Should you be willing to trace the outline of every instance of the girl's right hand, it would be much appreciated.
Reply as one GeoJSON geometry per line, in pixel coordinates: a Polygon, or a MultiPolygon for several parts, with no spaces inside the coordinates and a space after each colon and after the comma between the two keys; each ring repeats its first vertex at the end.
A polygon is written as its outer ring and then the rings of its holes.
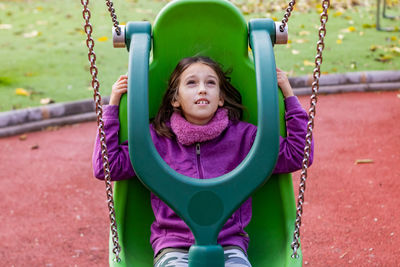
{"type": "Polygon", "coordinates": [[[294,96],[293,90],[290,84],[285,72],[278,68],[276,68],[278,84],[285,98],[287,98],[293,96],[294,96]]]}
{"type": "Polygon", "coordinates": [[[127,92],[128,82],[128,76],[126,75],[121,75],[117,81],[116,81],[112,87],[112,89],[110,97],[109,105],[119,105],[122,94],[126,93],[127,92]]]}

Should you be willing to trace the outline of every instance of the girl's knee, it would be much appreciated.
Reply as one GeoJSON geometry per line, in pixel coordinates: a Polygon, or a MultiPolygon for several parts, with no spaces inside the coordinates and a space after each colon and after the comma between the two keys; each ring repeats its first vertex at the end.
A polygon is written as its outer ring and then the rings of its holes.
{"type": "Polygon", "coordinates": [[[157,261],[154,265],[154,267],[165,267],[169,266],[180,267],[188,267],[188,255],[187,253],[179,252],[168,252],[159,259],[157,261]]]}
{"type": "Polygon", "coordinates": [[[246,256],[240,249],[229,249],[224,252],[225,256],[225,267],[251,267],[251,265],[246,256]]]}

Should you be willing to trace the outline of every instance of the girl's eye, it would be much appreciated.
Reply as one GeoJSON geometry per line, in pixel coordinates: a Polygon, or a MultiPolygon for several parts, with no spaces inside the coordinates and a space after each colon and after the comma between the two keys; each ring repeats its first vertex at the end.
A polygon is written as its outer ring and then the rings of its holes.
{"type": "Polygon", "coordinates": [[[188,82],[187,80],[187,85],[191,85],[195,84],[195,81],[193,80],[189,80],[188,82]]]}
{"type": "Polygon", "coordinates": [[[216,82],[212,80],[211,80],[207,82],[209,83],[208,84],[212,85],[216,85],[216,82]]]}

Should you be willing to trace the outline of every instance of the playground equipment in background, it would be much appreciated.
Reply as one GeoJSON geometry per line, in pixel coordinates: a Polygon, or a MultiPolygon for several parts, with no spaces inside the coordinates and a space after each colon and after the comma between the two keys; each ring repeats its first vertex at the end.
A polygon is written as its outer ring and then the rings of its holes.
{"type": "MultiPolygon", "coordinates": [[[[129,51],[128,96],[121,99],[120,110],[120,141],[128,140],[132,164],[141,182],[169,205],[188,224],[194,235],[197,243],[189,250],[189,263],[190,267],[207,266],[212,267],[223,266],[223,249],[215,242],[218,232],[232,212],[254,192],[253,199],[253,218],[247,230],[251,237],[248,257],[254,266],[299,266],[303,263],[299,246],[299,232],[313,125],[323,51],[329,1],[322,1],[323,10],[315,63],[313,90],[298,204],[296,218],[294,196],[290,174],[269,177],[275,165],[279,143],[278,136],[286,134],[282,96],[278,95],[273,44],[287,42],[286,24],[296,1],[291,1],[284,18],[280,24],[268,19],[251,20],[248,27],[240,11],[227,0],[176,0],[168,4],[158,15],[152,32],[149,22],[131,22],[124,27],[118,24],[111,1],[106,1],[114,23],[114,46],[119,47],[127,46],[129,51]],[[254,145],[246,159],[233,171],[221,177],[203,180],[188,178],[172,170],[159,156],[152,143],[148,129],[149,118],[155,115],[170,73],[181,58],[195,55],[209,56],[224,66],[233,70],[231,77],[233,85],[241,92],[244,105],[248,108],[250,115],[249,122],[258,125],[258,132],[254,145]],[[248,48],[249,42],[254,58],[252,62],[248,48]],[[180,195],[174,194],[174,189],[186,193],[180,195]],[[293,242],[290,246],[290,234],[294,231],[293,242]],[[294,254],[290,258],[291,246],[294,254]],[[152,56],[149,52],[153,43],[152,56]]],[[[87,1],[82,0],[89,53],[90,69],[95,96],[105,173],[111,225],[110,244],[110,266],[148,266],[152,264],[152,250],[149,243],[150,225],[154,218],[151,208],[149,192],[137,179],[115,182],[114,200],[110,180],[107,151],[102,118],[101,97],[98,91],[97,68],[95,64],[94,44],[87,1]]]]}
{"type": "Polygon", "coordinates": [[[380,31],[400,31],[400,30],[399,26],[393,27],[382,27],[380,21],[381,17],[385,19],[394,20],[400,21],[400,16],[395,16],[387,15],[387,13],[386,13],[388,8],[387,4],[387,0],[383,0],[383,4],[382,5],[382,0],[377,0],[377,4],[376,23],[376,29],[380,31]],[[381,8],[382,6],[382,10],[381,8]]]}

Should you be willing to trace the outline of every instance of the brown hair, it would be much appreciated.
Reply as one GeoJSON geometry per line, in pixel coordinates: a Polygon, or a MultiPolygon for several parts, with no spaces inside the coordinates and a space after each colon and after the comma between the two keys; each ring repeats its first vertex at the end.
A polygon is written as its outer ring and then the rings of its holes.
{"type": "Polygon", "coordinates": [[[224,103],[223,107],[228,110],[229,119],[234,121],[242,118],[243,113],[242,98],[240,92],[230,84],[230,77],[226,76],[231,72],[224,72],[219,64],[208,57],[200,56],[191,57],[183,58],[177,65],[171,75],[168,83],[168,87],[165,93],[159,110],[152,123],[153,123],[154,128],[158,135],[170,138],[174,135],[170,129],[166,124],[170,119],[171,115],[176,111],[182,112],[181,110],[173,107],[171,103],[177,98],[181,74],[191,65],[195,63],[201,63],[207,65],[215,71],[218,77],[221,97],[224,99],[224,103]]]}

